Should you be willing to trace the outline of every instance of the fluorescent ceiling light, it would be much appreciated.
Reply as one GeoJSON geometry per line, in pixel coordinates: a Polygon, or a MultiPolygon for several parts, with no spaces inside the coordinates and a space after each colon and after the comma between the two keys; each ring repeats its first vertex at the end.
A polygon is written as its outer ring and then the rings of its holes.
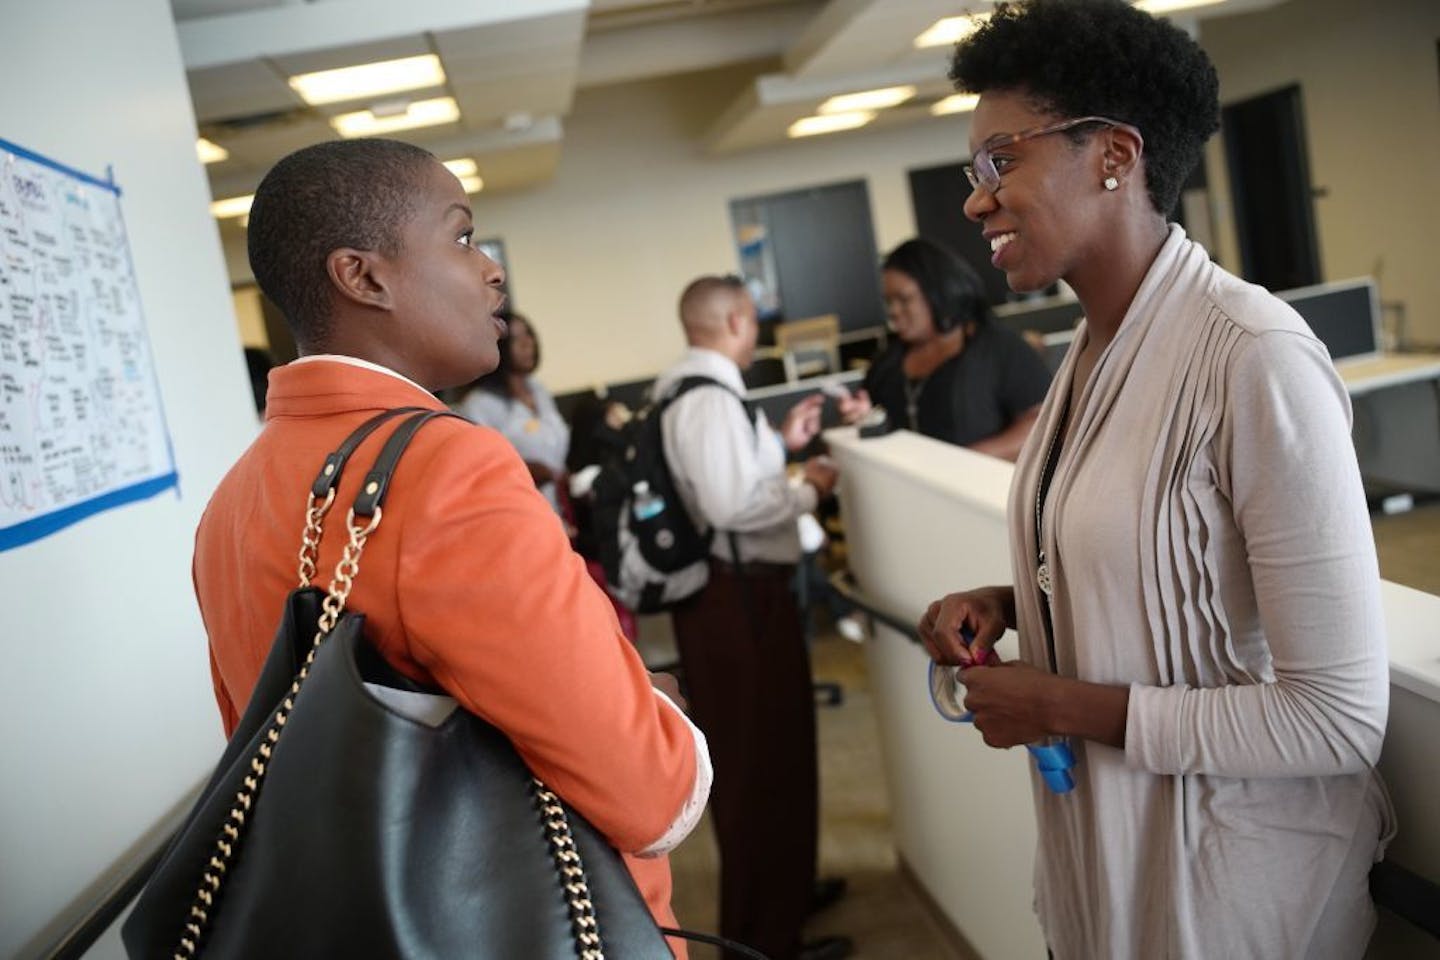
{"type": "Polygon", "coordinates": [[[254,198],[253,194],[224,199],[212,202],[210,209],[213,217],[220,219],[226,219],[247,216],[254,198]]]}
{"type": "Polygon", "coordinates": [[[948,45],[952,45],[972,33],[989,18],[989,14],[976,14],[949,17],[938,20],[914,40],[914,47],[921,48],[948,45]]]}
{"type": "Polygon", "coordinates": [[[876,115],[871,111],[854,111],[856,112],[810,116],[796,121],[787,128],[787,135],[791,138],[796,138],[857,128],[870,122],[876,115]]]}
{"type": "Polygon", "coordinates": [[[461,184],[467,194],[479,193],[484,187],[483,179],[479,175],[461,176],[460,179],[461,184]]]}
{"type": "Polygon", "coordinates": [[[229,154],[227,150],[202,137],[197,139],[196,144],[197,154],[202,164],[208,164],[228,160],[229,154]]]}
{"type": "Polygon", "coordinates": [[[365,110],[342,114],[331,118],[330,123],[341,136],[349,138],[371,136],[402,130],[454,122],[460,117],[458,106],[453,98],[448,96],[409,103],[403,110],[378,112],[365,110]]]}
{"type": "Polygon", "coordinates": [[[289,84],[308,105],[320,105],[439,86],[445,82],[445,74],[436,54],[423,55],[303,74],[288,79],[289,84]]]}
{"type": "Polygon", "coordinates": [[[1216,4],[1225,0],[1136,0],[1134,5],[1138,8],[1153,15],[1161,15],[1172,12],[1216,4]]]}
{"type": "Polygon", "coordinates": [[[442,162],[445,168],[458,178],[474,176],[478,173],[478,168],[475,160],[471,158],[460,158],[442,162]]]}
{"type": "Polygon", "coordinates": [[[962,93],[948,96],[932,104],[930,108],[930,113],[935,116],[939,116],[956,113],[973,111],[978,103],[979,95],[962,93]]]}
{"type": "Polygon", "coordinates": [[[858,111],[877,110],[895,106],[912,98],[916,92],[916,87],[912,85],[906,85],[876,89],[831,97],[818,107],[819,114],[838,114],[858,111]]]}

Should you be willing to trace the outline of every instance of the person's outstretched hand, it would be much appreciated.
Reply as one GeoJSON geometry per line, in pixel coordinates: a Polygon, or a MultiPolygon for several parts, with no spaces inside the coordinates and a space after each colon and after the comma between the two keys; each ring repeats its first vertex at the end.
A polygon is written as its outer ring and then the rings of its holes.
{"type": "Polygon", "coordinates": [[[787,449],[792,452],[801,450],[809,444],[820,431],[821,412],[825,398],[823,394],[816,393],[806,397],[794,405],[787,413],[781,428],[782,439],[787,449]]]}
{"type": "Polygon", "coordinates": [[[871,412],[873,405],[867,391],[862,388],[854,393],[836,397],[837,410],[843,422],[848,425],[856,424],[871,412]]]}

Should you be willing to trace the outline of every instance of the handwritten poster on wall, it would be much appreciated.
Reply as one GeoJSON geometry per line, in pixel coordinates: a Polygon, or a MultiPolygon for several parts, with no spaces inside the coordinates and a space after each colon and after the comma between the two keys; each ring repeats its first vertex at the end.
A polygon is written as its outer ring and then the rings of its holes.
{"type": "Polygon", "coordinates": [[[121,211],[121,190],[112,182],[91,176],[0,139],[0,552],[32,542],[98,512],[155,495],[178,484],[121,211]]]}

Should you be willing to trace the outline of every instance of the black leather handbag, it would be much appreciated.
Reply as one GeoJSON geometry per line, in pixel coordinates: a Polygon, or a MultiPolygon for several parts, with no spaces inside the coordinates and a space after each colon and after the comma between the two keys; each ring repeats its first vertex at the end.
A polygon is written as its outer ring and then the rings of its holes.
{"type": "Polygon", "coordinates": [[[383,497],[400,454],[418,429],[441,412],[425,411],[406,418],[388,439],[347,520],[349,541],[327,593],[310,586],[322,528],[346,461],[366,436],[406,408],[375,416],[329,456],[311,492],[301,555],[301,587],[288,595],[277,634],[247,709],[215,771],[122,928],[131,958],[265,958],[477,958],[481,960],[671,960],[672,955],[621,858],[598,832],[532,775],[503,734],[450,699],[419,687],[390,668],[364,639],[364,615],[343,610],[367,542],[381,522],[383,497]]]}

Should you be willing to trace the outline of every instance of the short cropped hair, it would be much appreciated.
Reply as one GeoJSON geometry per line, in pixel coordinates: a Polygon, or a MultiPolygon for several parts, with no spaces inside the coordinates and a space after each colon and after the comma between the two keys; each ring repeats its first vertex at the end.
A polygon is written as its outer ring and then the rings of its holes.
{"type": "Polygon", "coordinates": [[[733,294],[748,292],[744,280],[736,275],[708,275],[700,277],[688,284],[682,293],[679,302],[678,311],[682,321],[697,307],[718,292],[727,291],[733,294]]]}
{"type": "Polygon", "coordinates": [[[391,257],[400,251],[402,228],[409,218],[424,169],[437,160],[430,152],[410,144],[387,139],[359,139],[326,142],[303,148],[281,159],[265,176],[255,194],[249,214],[247,249],[252,272],[263,293],[282,311],[298,343],[310,346],[323,345],[332,328],[332,294],[325,261],[334,250],[345,247],[378,251],[391,257]]]}
{"type": "Polygon", "coordinates": [[[901,244],[884,257],[881,270],[894,270],[909,276],[918,286],[930,309],[936,331],[943,333],[969,323],[984,324],[990,322],[991,314],[982,279],[971,266],[941,244],[922,238],[915,238],[901,244]]]}
{"type": "MultiPolygon", "coordinates": [[[[979,30],[957,44],[949,74],[957,89],[978,94],[993,90],[1016,92],[1059,117],[1103,116],[1136,126],[1144,139],[1144,167],[1151,206],[1166,217],[1174,209],[1183,183],[1200,159],[1203,144],[1219,127],[1218,79],[1209,57],[1184,31],[1121,0],[1023,0],[998,4],[989,20],[979,30]]],[[[1082,127],[1073,132],[1077,142],[1095,131],[1082,127]]]]}

